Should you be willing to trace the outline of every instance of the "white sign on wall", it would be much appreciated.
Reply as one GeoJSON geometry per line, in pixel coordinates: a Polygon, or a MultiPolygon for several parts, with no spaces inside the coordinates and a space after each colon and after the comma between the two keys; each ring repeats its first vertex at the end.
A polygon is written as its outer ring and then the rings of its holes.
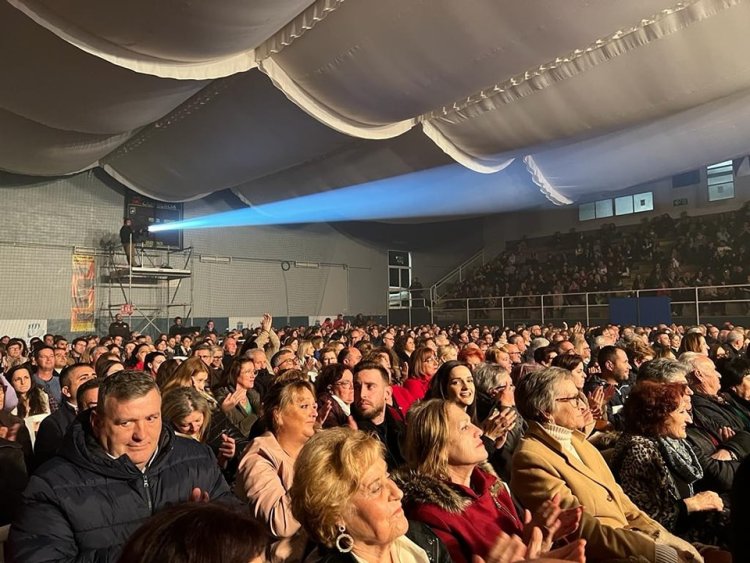
{"type": "Polygon", "coordinates": [[[255,317],[228,317],[228,330],[242,330],[246,328],[251,329],[259,327],[263,316],[259,316],[255,317]]]}
{"type": "Polygon", "coordinates": [[[47,331],[47,319],[14,319],[12,320],[0,320],[0,336],[7,335],[11,337],[21,338],[27,341],[33,337],[37,337],[41,338],[47,331]]]}

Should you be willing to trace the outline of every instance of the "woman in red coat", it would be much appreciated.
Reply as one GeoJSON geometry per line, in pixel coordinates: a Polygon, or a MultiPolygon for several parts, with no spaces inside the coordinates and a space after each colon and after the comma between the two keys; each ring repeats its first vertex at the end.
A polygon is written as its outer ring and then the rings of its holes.
{"type": "Polygon", "coordinates": [[[522,520],[516,510],[507,487],[486,463],[487,453],[481,438],[482,431],[472,423],[469,415],[453,402],[437,399],[431,399],[415,405],[410,412],[405,448],[409,470],[401,472],[394,478],[405,495],[403,503],[408,518],[428,524],[447,547],[455,563],[469,563],[475,554],[486,560],[501,533],[520,536],[527,542],[535,527],[545,531],[543,556],[572,561],[584,561],[584,541],[578,540],[558,549],[550,551],[553,542],[567,537],[577,530],[582,512],[580,507],[561,511],[557,499],[552,499],[543,505],[533,519],[527,510],[522,520]]]}
{"type": "Polygon", "coordinates": [[[437,371],[439,366],[435,351],[427,347],[420,347],[411,354],[409,364],[409,371],[408,376],[403,382],[403,386],[410,397],[403,399],[408,401],[408,405],[403,405],[399,402],[400,406],[407,412],[413,402],[421,400],[425,397],[430,385],[430,381],[437,371]]]}

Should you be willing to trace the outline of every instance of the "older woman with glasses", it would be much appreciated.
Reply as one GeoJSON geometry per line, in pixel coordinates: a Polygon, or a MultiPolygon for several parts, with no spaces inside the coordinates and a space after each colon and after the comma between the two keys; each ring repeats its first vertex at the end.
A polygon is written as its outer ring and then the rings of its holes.
{"type": "Polygon", "coordinates": [[[249,437],[252,428],[261,415],[261,397],[254,388],[257,372],[252,358],[241,357],[235,359],[229,369],[227,377],[228,385],[217,390],[217,399],[221,410],[245,438],[249,437]]]}
{"type": "Polygon", "coordinates": [[[500,365],[484,363],[477,366],[474,372],[474,379],[477,395],[477,414],[484,431],[483,439],[489,455],[489,462],[502,479],[509,481],[512,456],[527,427],[526,423],[518,414],[515,404],[515,387],[508,371],[504,370],[500,365]]]}
{"type": "Polygon", "coordinates": [[[624,494],[598,450],[577,430],[584,425],[583,413],[586,405],[570,371],[553,367],[531,373],[518,384],[516,391],[517,407],[530,426],[513,457],[511,487],[523,505],[531,509],[541,506],[551,495],[559,496],[562,507],[584,507],[580,536],[585,539],[587,556],[595,560],[636,560],[654,563],[681,562],[703,559],[690,544],[673,535],[643,512],[624,494]]]}
{"type": "Polygon", "coordinates": [[[344,364],[333,364],[324,368],[316,379],[315,385],[317,393],[318,410],[322,412],[329,404],[328,414],[322,423],[322,428],[327,428],[346,425],[352,420],[351,406],[354,400],[354,388],[352,371],[344,364]]]}
{"type": "Polygon", "coordinates": [[[611,464],[625,493],[642,509],[672,532],[695,542],[728,548],[730,523],[729,515],[720,496],[714,491],[695,492],[695,485],[704,474],[697,456],[687,441],[687,426],[690,421],[690,403],[686,394],[687,385],[679,383],[660,383],[645,381],[635,386],[624,406],[625,434],[618,442],[611,464]]]}
{"type": "Polygon", "coordinates": [[[425,347],[421,347],[412,353],[409,363],[409,373],[407,378],[403,382],[403,386],[407,392],[411,395],[411,400],[406,399],[408,404],[399,405],[407,412],[413,402],[423,399],[427,393],[432,378],[436,373],[438,369],[438,361],[435,353],[431,348],[425,347]]]}

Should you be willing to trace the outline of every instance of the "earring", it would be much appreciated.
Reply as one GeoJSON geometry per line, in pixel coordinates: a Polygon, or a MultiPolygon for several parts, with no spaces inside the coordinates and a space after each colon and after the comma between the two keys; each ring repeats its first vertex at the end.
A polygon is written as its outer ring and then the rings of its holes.
{"type": "Polygon", "coordinates": [[[335,544],[339,552],[344,553],[348,553],[352,551],[354,543],[354,540],[352,536],[346,533],[346,529],[343,525],[339,525],[338,528],[339,533],[336,539],[335,544]]]}

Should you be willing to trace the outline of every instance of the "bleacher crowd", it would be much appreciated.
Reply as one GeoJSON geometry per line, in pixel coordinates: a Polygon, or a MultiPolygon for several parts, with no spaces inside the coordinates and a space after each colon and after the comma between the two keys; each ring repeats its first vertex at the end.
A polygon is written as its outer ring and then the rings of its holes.
{"type": "MultiPolygon", "coordinates": [[[[748,331],[736,325],[664,326],[382,326],[368,322],[355,327],[341,317],[313,327],[276,327],[266,314],[258,328],[217,334],[212,322],[196,331],[177,318],[168,332],[154,339],[134,332],[117,318],[106,335],[72,339],[48,334],[30,341],[6,336],[0,339],[0,512],[7,562],[30,563],[53,561],[171,562],[326,561],[390,562],[637,561],[654,563],[750,561],[750,544],[742,535],[750,519],[750,361],[747,356],[748,331]]],[[[601,258],[609,269],[610,245],[601,258]]]]}
{"type": "MultiPolygon", "coordinates": [[[[542,294],[551,296],[556,308],[583,304],[584,296],[564,294],[592,293],[591,302],[606,303],[605,293],[613,291],[662,290],[651,294],[670,296],[673,301],[691,300],[693,293],[678,288],[747,284],[750,279],[750,270],[747,266],[750,255],[750,206],[746,205],[737,211],[700,217],[690,217],[685,213],[675,220],[668,214],[643,220],[640,225],[615,227],[614,223],[604,224],[596,231],[557,233],[551,237],[525,238],[507,246],[506,250],[449,289],[446,296],[450,299],[510,296],[507,306],[535,306],[539,302],[528,297],[542,294]]],[[[747,290],[717,287],[706,291],[700,296],[705,299],[748,299],[747,290]]],[[[716,303],[706,313],[725,314],[724,306],[716,303]]],[[[476,307],[497,307],[497,299],[487,299],[476,307]]]]}

